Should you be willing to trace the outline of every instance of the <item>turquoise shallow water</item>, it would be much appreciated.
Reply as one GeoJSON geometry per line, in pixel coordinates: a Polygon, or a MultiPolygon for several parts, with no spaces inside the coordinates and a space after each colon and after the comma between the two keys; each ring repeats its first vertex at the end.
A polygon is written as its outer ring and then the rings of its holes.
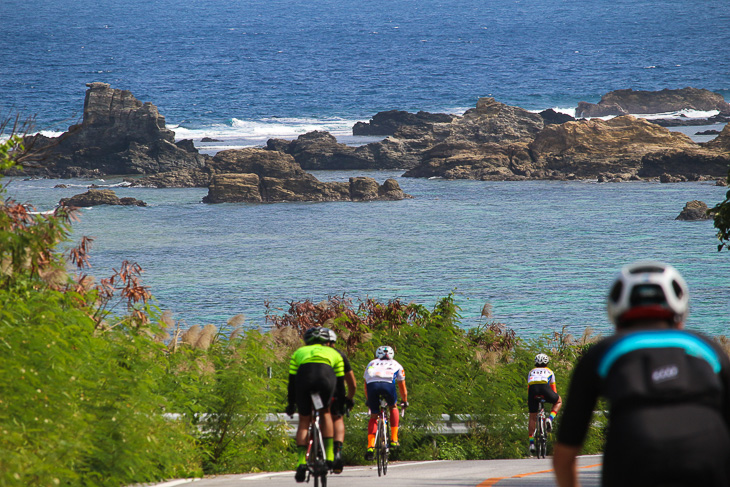
{"type": "MultiPolygon", "coordinates": [[[[143,277],[163,309],[169,309],[186,324],[223,323],[233,315],[244,313],[250,326],[263,326],[264,301],[285,309],[289,300],[311,299],[317,302],[332,294],[387,300],[397,297],[432,307],[439,298],[453,291],[464,315],[463,326],[476,325],[484,302],[492,303],[494,317],[526,337],[567,327],[574,334],[589,326],[608,332],[603,301],[612,277],[621,265],[644,257],[672,262],[685,276],[692,291],[690,327],[710,333],[730,333],[729,253],[717,253],[713,223],[674,221],[686,202],[697,198],[711,205],[723,200],[726,189],[709,183],[660,184],[644,182],[613,184],[586,182],[492,182],[401,179],[398,172],[360,172],[381,181],[393,176],[415,198],[398,202],[241,204],[204,205],[200,201],[207,189],[115,188],[117,195],[139,198],[151,205],[146,208],[100,207],[84,210],[81,221],[74,226],[75,239],[83,235],[96,237],[92,253],[92,274],[104,278],[123,260],[137,261],[145,270],[143,277]]],[[[65,189],[53,188],[59,181],[11,181],[8,194],[20,201],[34,203],[40,210],[52,208],[60,198],[83,192],[89,181],[61,181],[80,185],[65,189]]],[[[345,180],[354,173],[315,172],[321,180],[345,180]]]]}

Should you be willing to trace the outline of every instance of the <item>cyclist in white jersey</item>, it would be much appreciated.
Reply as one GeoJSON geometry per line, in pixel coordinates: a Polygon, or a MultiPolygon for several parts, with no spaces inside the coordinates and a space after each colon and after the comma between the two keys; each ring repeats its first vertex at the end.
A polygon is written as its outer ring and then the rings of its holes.
{"type": "Polygon", "coordinates": [[[403,408],[408,406],[404,369],[394,358],[394,349],[389,346],[380,346],[376,352],[376,358],[367,365],[364,376],[365,382],[365,393],[367,404],[371,414],[368,426],[368,442],[365,456],[366,460],[372,460],[374,453],[374,449],[377,424],[377,420],[381,397],[385,399],[390,410],[391,442],[390,446],[394,448],[399,446],[398,431],[400,414],[396,404],[398,397],[396,390],[396,383],[401,396],[403,408]]]}
{"type": "Polygon", "coordinates": [[[538,408],[539,408],[538,396],[542,396],[546,402],[552,404],[552,409],[546,421],[546,428],[548,432],[552,430],[552,424],[556,416],[562,405],[561,397],[558,395],[557,390],[554,371],[547,367],[550,358],[545,353],[538,353],[535,358],[535,366],[528,374],[528,407],[529,413],[528,430],[529,450],[532,455],[535,451],[535,446],[534,433],[536,425],[538,408]]]}

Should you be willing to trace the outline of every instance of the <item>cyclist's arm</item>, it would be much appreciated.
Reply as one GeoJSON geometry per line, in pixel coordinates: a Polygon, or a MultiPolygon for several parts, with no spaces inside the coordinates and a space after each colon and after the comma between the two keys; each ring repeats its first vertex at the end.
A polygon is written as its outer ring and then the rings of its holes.
{"type": "Polygon", "coordinates": [[[345,396],[345,383],[344,376],[339,376],[341,377],[336,377],[336,381],[335,396],[337,398],[344,398],[345,396]]]}
{"type": "Polygon", "coordinates": [[[397,384],[400,396],[403,402],[408,402],[407,395],[408,397],[407,390],[405,380],[401,380],[403,381],[398,381],[396,382],[397,384]]]}
{"type": "Polygon", "coordinates": [[[356,392],[356,380],[354,372],[351,370],[345,374],[344,380],[347,387],[347,391],[346,398],[353,399],[356,392]]]}
{"type": "Polygon", "coordinates": [[[553,465],[557,483],[559,487],[579,487],[577,471],[577,456],[581,447],[570,446],[560,443],[556,443],[554,447],[553,456],[553,465]]]}
{"type": "Polygon", "coordinates": [[[287,393],[288,404],[295,404],[296,400],[296,375],[290,374],[288,384],[288,395],[287,393]]]}

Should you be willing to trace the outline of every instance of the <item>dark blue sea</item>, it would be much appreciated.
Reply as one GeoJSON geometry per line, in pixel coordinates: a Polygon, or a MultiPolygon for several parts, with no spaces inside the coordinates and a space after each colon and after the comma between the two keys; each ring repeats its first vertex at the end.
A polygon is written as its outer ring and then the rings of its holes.
{"type": "MultiPolygon", "coordinates": [[[[371,141],[351,136],[352,124],[387,109],[462,113],[484,95],[534,111],[551,108],[571,114],[579,101],[597,102],[603,94],[618,89],[706,88],[730,98],[730,3],[726,0],[616,0],[450,1],[218,0],[1,0],[0,5],[0,116],[35,115],[37,129],[56,135],[81,119],[86,82],[103,81],[156,105],[178,138],[191,138],[206,154],[233,147],[262,145],[270,137],[292,138],[311,130],[328,130],[347,144],[371,141]],[[222,142],[203,144],[206,135],[222,142]]],[[[476,324],[485,301],[492,304],[495,318],[528,337],[566,327],[577,334],[587,326],[608,331],[603,302],[613,273],[623,264],[639,258],[659,258],[673,263],[685,274],[692,291],[691,327],[714,333],[729,333],[728,253],[717,253],[712,222],[678,222],[674,219],[688,200],[699,199],[711,205],[723,200],[725,189],[706,183],[660,184],[656,183],[534,182],[508,183],[406,179],[396,172],[361,172],[380,181],[393,176],[414,199],[399,202],[249,205],[245,204],[203,205],[204,189],[159,190],[116,187],[117,194],[147,200],[149,208],[96,208],[85,210],[73,236],[95,236],[92,273],[104,278],[125,259],[139,262],[145,270],[144,278],[163,309],[170,309],[184,325],[224,322],[236,313],[246,314],[250,326],[263,325],[264,301],[283,309],[289,300],[323,299],[332,294],[358,298],[413,300],[430,307],[452,290],[463,309],[465,327],[476,324]]],[[[9,195],[43,210],[84,189],[91,181],[66,181],[67,189],[52,188],[58,181],[17,181],[8,185],[9,195]]],[[[338,181],[357,174],[324,171],[318,178],[338,181]]],[[[701,141],[694,128],[681,130],[701,141]]],[[[689,112],[667,116],[708,116],[689,112]]]]}

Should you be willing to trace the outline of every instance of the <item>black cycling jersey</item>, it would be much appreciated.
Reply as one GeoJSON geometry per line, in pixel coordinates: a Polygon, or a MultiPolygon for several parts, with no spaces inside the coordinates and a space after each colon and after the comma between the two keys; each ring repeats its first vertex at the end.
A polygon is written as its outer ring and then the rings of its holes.
{"type": "Polygon", "coordinates": [[[664,485],[681,486],[730,486],[730,360],[718,345],[697,333],[677,330],[658,330],[623,333],[604,339],[587,351],[574,370],[558,433],[558,442],[572,446],[580,446],[584,441],[598,397],[604,396],[609,404],[609,422],[605,445],[602,485],[627,487],[664,485]]]}
{"type": "MultiPolygon", "coordinates": [[[[336,416],[344,416],[346,408],[345,401],[346,393],[344,381],[338,381],[334,397],[331,408],[331,413],[336,416]]],[[[349,361],[345,354],[340,350],[336,349],[342,357],[344,362],[344,370],[346,376],[352,369],[349,361]]]]}

